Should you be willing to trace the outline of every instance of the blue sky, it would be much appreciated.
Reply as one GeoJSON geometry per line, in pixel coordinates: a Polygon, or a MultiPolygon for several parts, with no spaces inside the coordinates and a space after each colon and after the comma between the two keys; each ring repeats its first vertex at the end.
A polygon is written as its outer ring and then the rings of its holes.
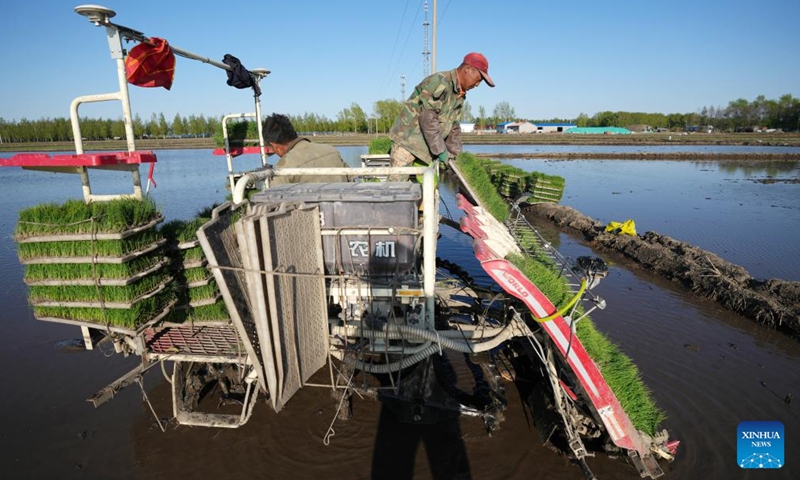
{"type": "MultiPolygon", "coordinates": [[[[507,0],[503,2],[468,0],[438,0],[437,70],[455,68],[467,52],[480,51],[487,56],[496,89],[483,85],[470,92],[468,99],[475,114],[481,105],[490,113],[499,102],[508,102],[522,119],[574,118],[581,112],[591,115],[606,110],[682,113],[698,111],[703,106],[723,106],[740,97],[751,101],[761,94],[774,100],[787,93],[800,97],[800,3],[796,0],[731,0],[619,1],[615,2],[507,0]]],[[[314,0],[282,2],[240,0],[235,2],[148,0],[131,1],[93,0],[118,12],[112,21],[167,40],[175,46],[217,60],[231,52],[248,68],[265,67],[273,72],[262,84],[263,111],[296,114],[312,112],[335,118],[338,112],[356,102],[369,114],[377,100],[401,97],[400,75],[406,75],[406,95],[423,78],[422,0],[314,0]]],[[[73,12],[80,0],[19,0],[0,6],[0,66],[0,117],[9,120],[68,117],[70,100],[79,95],[116,91],[116,71],[102,30],[73,12]]],[[[176,113],[214,115],[253,111],[251,95],[226,85],[225,71],[178,56],[173,90],[131,88],[133,110],[146,120],[154,112],[163,112],[170,121],[176,113]]],[[[120,118],[119,104],[92,104],[81,107],[81,116],[120,118]]]]}

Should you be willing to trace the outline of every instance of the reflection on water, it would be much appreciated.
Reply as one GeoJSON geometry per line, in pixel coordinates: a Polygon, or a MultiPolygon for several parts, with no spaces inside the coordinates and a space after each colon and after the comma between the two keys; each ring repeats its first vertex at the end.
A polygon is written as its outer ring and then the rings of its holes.
{"type": "MultiPolygon", "coordinates": [[[[115,400],[95,411],[83,400],[134,366],[136,361],[103,351],[76,353],[57,348],[59,342],[80,336],[76,327],[38,322],[32,318],[12,237],[19,210],[44,201],[58,202],[82,196],[78,177],[6,168],[0,170],[0,361],[8,366],[1,401],[4,446],[0,456],[7,478],[174,478],[179,476],[241,478],[263,475],[279,478],[368,478],[381,410],[378,402],[356,401],[354,422],[338,424],[330,448],[321,443],[336,408],[326,390],[305,389],[278,415],[260,403],[251,421],[242,429],[221,431],[182,427],[161,434],[135,386],[120,393],[115,400]]],[[[743,420],[782,420],[789,436],[800,432],[797,409],[780,398],[800,384],[798,343],[686,294],[680,286],[663,282],[618,259],[609,258],[610,274],[597,290],[609,303],[606,310],[593,313],[592,318],[636,363],[668,417],[666,425],[683,444],[678,462],[670,466],[666,479],[742,478],[735,459],[736,425],[743,420]]],[[[640,232],[651,230],[696,244],[748,269],[754,275],[798,280],[800,269],[800,186],[789,183],[762,184],[751,181],[754,177],[799,178],[798,163],[586,161],[508,160],[521,168],[564,176],[568,182],[563,203],[604,222],[634,218],[640,232]]],[[[473,478],[528,478],[581,479],[580,470],[543,448],[523,417],[521,402],[510,389],[507,420],[490,439],[473,420],[463,418],[460,426],[473,478]]],[[[201,150],[159,150],[152,195],[168,219],[186,219],[225,196],[226,159],[201,150]]],[[[472,254],[471,239],[450,228],[442,227],[440,256],[464,266],[481,284],[489,281],[472,254]]],[[[93,188],[101,194],[130,190],[128,174],[97,172],[92,175],[93,188]]],[[[628,464],[599,457],[589,463],[600,478],[639,478],[628,464]]],[[[153,405],[162,416],[170,415],[169,385],[156,373],[146,378],[153,405]]],[[[800,442],[787,439],[787,466],[769,477],[799,478],[800,442]]],[[[545,234],[572,259],[590,252],[572,238],[546,228],[545,234]]],[[[458,218],[452,183],[444,181],[442,214],[458,218]]],[[[431,478],[424,451],[415,457],[415,478],[431,478]]],[[[365,147],[340,147],[349,165],[357,166],[365,147]]],[[[259,166],[258,158],[241,157],[235,160],[237,171],[259,166]]],[[[500,147],[468,146],[498,152],[500,147]]],[[[536,147],[573,150],[582,147],[536,147]]]]}

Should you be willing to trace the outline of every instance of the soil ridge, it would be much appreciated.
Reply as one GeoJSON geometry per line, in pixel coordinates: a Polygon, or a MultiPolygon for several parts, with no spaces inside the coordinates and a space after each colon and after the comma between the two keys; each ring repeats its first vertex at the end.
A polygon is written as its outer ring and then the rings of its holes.
{"type": "Polygon", "coordinates": [[[554,204],[537,204],[525,208],[526,218],[534,224],[536,219],[546,219],[563,230],[581,233],[590,245],[599,249],[620,254],[645,269],[650,270],[669,280],[679,282],[695,293],[709,299],[730,310],[763,324],[787,331],[795,337],[800,339],[800,282],[777,279],[761,280],[753,278],[745,268],[727,261],[715,254],[653,231],[633,236],[603,231],[606,226],[570,207],[554,204]]]}

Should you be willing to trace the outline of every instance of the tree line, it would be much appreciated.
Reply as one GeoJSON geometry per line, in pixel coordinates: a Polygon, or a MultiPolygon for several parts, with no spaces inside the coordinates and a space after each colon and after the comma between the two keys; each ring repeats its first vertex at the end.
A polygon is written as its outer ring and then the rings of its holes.
{"type": "MultiPolygon", "coordinates": [[[[463,121],[475,123],[479,129],[491,128],[499,123],[511,121],[574,123],[580,127],[647,125],[653,128],[665,128],[676,132],[691,126],[712,126],[718,131],[739,131],[755,127],[762,127],[800,132],[800,100],[787,93],[776,100],[767,99],[762,95],[751,101],[740,99],[732,101],[725,107],[704,106],[694,113],[653,113],[610,111],[597,112],[591,117],[584,113],[573,119],[523,119],[516,116],[514,107],[507,101],[497,103],[489,115],[485,107],[479,106],[474,114],[468,101],[464,103],[463,121]]],[[[376,101],[370,114],[355,102],[338,112],[335,119],[314,113],[287,114],[300,134],[320,133],[387,133],[402,109],[402,102],[391,99],[376,101]]],[[[168,122],[163,113],[153,113],[146,122],[137,115],[133,119],[133,131],[136,138],[215,137],[221,138],[221,119],[212,116],[196,115],[182,116],[178,113],[168,122]]],[[[6,121],[0,117],[0,142],[32,142],[73,141],[73,133],[69,119],[60,117],[35,120],[6,121]]],[[[99,119],[83,117],[80,123],[82,137],[88,140],[124,138],[125,130],[122,119],[99,119]]]]}
{"type": "Polygon", "coordinates": [[[759,127],[787,131],[800,131],[800,99],[794,97],[790,94],[785,94],[777,100],[766,99],[762,94],[752,101],[740,98],[731,102],[725,107],[704,106],[696,112],[683,114],[677,113],[672,114],[604,111],[596,113],[592,118],[582,112],[573,122],[580,127],[601,127],[614,126],[647,125],[654,128],[664,128],[674,131],[681,131],[690,126],[712,126],[715,130],[732,132],[750,130],[759,127]]]}

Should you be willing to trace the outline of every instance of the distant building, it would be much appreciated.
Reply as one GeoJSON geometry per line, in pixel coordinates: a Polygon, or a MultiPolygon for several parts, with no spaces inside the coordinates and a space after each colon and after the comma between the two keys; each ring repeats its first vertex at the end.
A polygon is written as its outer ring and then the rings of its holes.
{"type": "Polygon", "coordinates": [[[539,133],[561,133],[571,128],[575,128],[577,126],[572,123],[536,123],[534,132],[539,133]]]}
{"type": "Polygon", "coordinates": [[[496,125],[496,129],[497,133],[508,133],[508,129],[507,128],[508,126],[513,124],[515,122],[502,122],[504,123],[499,123],[496,125]]]}
{"type": "Polygon", "coordinates": [[[649,133],[654,131],[653,127],[649,125],[643,124],[633,124],[635,125],[630,125],[626,127],[629,130],[634,133],[649,133]]]}
{"type": "Polygon", "coordinates": [[[464,133],[473,133],[475,130],[475,123],[469,123],[464,122],[460,123],[461,132],[464,133]]]}
{"type": "Polygon", "coordinates": [[[564,133],[573,134],[628,134],[632,133],[628,129],[619,127],[576,127],[568,129],[564,133]]]}

